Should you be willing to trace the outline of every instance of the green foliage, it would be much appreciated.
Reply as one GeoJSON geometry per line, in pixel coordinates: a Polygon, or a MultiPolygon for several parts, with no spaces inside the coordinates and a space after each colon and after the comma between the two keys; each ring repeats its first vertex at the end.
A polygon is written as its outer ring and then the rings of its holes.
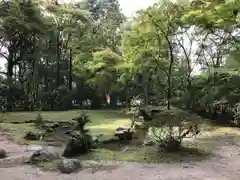
{"type": "Polygon", "coordinates": [[[78,117],[73,118],[74,122],[75,120],[77,124],[76,125],[76,130],[79,130],[81,134],[85,134],[89,131],[85,129],[87,124],[91,122],[91,121],[90,117],[86,114],[85,113],[81,113],[78,117]]]}
{"type": "MultiPolygon", "coordinates": [[[[128,106],[132,98],[140,95],[144,102],[144,106],[154,103],[168,106],[170,110],[174,106],[193,111],[205,117],[213,119],[220,123],[232,123],[237,119],[236,107],[239,102],[239,32],[239,14],[240,4],[238,0],[224,1],[218,0],[208,1],[162,1],[139,11],[131,21],[127,21],[122,13],[117,0],[105,0],[101,1],[87,0],[76,3],[66,3],[42,1],[22,1],[13,0],[0,2],[0,20],[1,45],[6,51],[1,51],[0,56],[7,60],[6,69],[0,72],[5,77],[1,79],[0,94],[6,100],[7,110],[34,110],[38,109],[49,110],[63,110],[72,109],[72,101],[83,108],[86,102],[90,102],[92,108],[99,108],[105,106],[105,94],[111,94],[111,103],[109,107],[116,107],[116,101],[128,106]]],[[[174,120],[179,118],[169,117],[174,120]]]]}
{"type": "Polygon", "coordinates": [[[199,127],[200,121],[200,117],[191,113],[178,109],[174,109],[170,110],[162,109],[160,112],[155,115],[153,120],[149,122],[147,122],[147,125],[151,127],[151,132],[156,142],[158,152],[159,151],[165,151],[170,152],[179,151],[181,146],[182,141],[184,138],[188,138],[197,135],[200,131],[199,127]]]}
{"type": "Polygon", "coordinates": [[[230,1],[199,1],[202,3],[197,4],[196,5],[197,1],[193,1],[189,7],[189,9],[182,18],[182,21],[185,22],[189,23],[190,22],[199,25],[199,24],[208,29],[212,28],[214,29],[221,28],[226,29],[230,27],[228,26],[234,26],[239,23],[239,13],[234,14],[234,11],[239,9],[240,5],[240,3],[236,0],[232,0],[230,1]]]}
{"type": "Polygon", "coordinates": [[[90,71],[93,75],[91,79],[89,79],[89,82],[98,86],[101,90],[101,92],[110,92],[113,84],[116,83],[117,75],[117,71],[116,66],[119,61],[121,61],[121,57],[117,54],[113,52],[109,49],[107,49],[103,51],[99,51],[93,54],[93,61],[89,62],[89,64],[88,66],[90,71]]]}
{"type": "Polygon", "coordinates": [[[35,123],[39,125],[42,124],[44,119],[43,118],[40,113],[38,113],[35,120],[35,123]]]}
{"type": "Polygon", "coordinates": [[[71,108],[72,106],[72,97],[71,97],[72,95],[68,88],[64,86],[62,86],[58,87],[58,88],[54,90],[53,94],[54,98],[53,97],[54,101],[54,109],[59,110],[66,110],[71,108]]]}

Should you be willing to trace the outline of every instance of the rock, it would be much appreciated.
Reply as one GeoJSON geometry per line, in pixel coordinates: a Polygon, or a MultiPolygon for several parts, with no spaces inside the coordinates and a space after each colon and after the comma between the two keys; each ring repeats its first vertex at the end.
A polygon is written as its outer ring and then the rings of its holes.
{"type": "Polygon", "coordinates": [[[67,131],[63,134],[70,135],[72,134],[72,130],[69,130],[67,131]]]}
{"type": "Polygon", "coordinates": [[[31,132],[27,132],[24,137],[24,139],[29,140],[34,140],[32,141],[36,140],[39,140],[40,138],[40,134],[35,133],[31,132]]]}
{"type": "Polygon", "coordinates": [[[63,127],[61,128],[69,129],[71,127],[67,125],[64,125],[60,127],[63,127]]]}
{"type": "Polygon", "coordinates": [[[126,152],[130,150],[130,148],[128,147],[124,147],[122,150],[122,152],[126,152]]]}
{"type": "Polygon", "coordinates": [[[47,127],[46,132],[50,133],[54,132],[53,128],[48,128],[47,127]]]}
{"type": "Polygon", "coordinates": [[[130,131],[130,128],[128,127],[119,127],[115,130],[118,131],[130,131]]]}
{"type": "Polygon", "coordinates": [[[53,124],[53,128],[57,128],[61,126],[60,125],[58,122],[54,122],[53,124]]]}
{"type": "Polygon", "coordinates": [[[35,123],[35,120],[29,119],[25,121],[23,122],[25,123],[35,123]]]}
{"type": "Polygon", "coordinates": [[[157,143],[153,140],[149,140],[145,141],[143,145],[148,146],[152,146],[156,144],[157,143]]]}
{"type": "Polygon", "coordinates": [[[4,149],[0,149],[0,159],[7,157],[7,154],[5,150],[4,149]]]}
{"type": "Polygon", "coordinates": [[[133,131],[132,133],[131,128],[125,127],[118,127],[115,132],[114,136],[116,136],[121,140],[132,140],[133,131]]]}
{"type": "Polygon", "coordinates": [[[46,149],[39,150],[33,153],[30,158],[29,162],[33,164],[36,164],[42,162],[47,162],[55,160],[59,158],[59,154],[53,150],[52,150],[45,148],[46,149]]]}
{"type": "Polygon", "coordinates": [[[79,160],[77,159],[62,159],[59,165],[59,168],[60,172],[68,174],[71,173],[78,171],[81,167],[81,164],[79,160]]]}
{"type": "Polygon", "coordinates": [[[84,142],[83,139],[79,138],[72,138],[67,144],[64,150],[63,155],[65,157],[74,157],[74,156],[87,153],[92,148],[92,144],[91,137],[90,135],[88,140],[87,138],[89,137],[86,135],[84,142]]]}

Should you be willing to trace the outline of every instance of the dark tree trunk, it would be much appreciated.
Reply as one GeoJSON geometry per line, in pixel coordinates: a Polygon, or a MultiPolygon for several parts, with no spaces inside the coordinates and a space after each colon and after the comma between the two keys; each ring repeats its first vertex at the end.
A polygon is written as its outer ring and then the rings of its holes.
{"type": "Polygon", "coordinates": [[[168,75],[167,82],[168,86],[167,90],[168,88],[167,93],[167,109],[170,110],[171,102],[172,86],[171,87],[172,80],[171,82],[172,76],[172,68],[174,60],[173,49],[172,45],[168,37],[166,37],[168,43],[169,49],[169,61],[170,59],[168,70],[168,75]]]}
{"type": "Polygon", "coordinates": [[[13,50],[12,52],[11,48],[10,46],[8,50],[9,54],[8,58],[7,71],[7,83],[9,87],[9,91],[7,97],[7,111],[12,111],[13,107],[13,94],[12,87],[13,83],[12,81],[13,75],[14,61],[13,50]]]}
{"type": "Polygon", "coordinates": [[[56,88],[60,86],[60,62],[61,58],[60,53],[60,36],[59,38],[60,34],[58,30],[57,35],[57,37],[56,42],[57,40],[56,45],[57,60],[56,75],[56,88]]]}
{"type": "Polygon", "coordinates": [[[45,87],[44,85],[45,89],[45,92],[48,92],[49,87],[48,89],[49,85],[48,87],[48,72],[49,74],[48,70],[49,62],[48,56],[46,59],[45,70],[46,71],[44,77],[44,83],[45,87]]]}
{"type": "Polygon", "coordinates": [[[69,60],[69,83],[68,81],[69,87],[69,91],[72,91],[72,49],[70,49],[70,50],[69,54],[70,52],[69,57],[70,57],[69,60]]]}

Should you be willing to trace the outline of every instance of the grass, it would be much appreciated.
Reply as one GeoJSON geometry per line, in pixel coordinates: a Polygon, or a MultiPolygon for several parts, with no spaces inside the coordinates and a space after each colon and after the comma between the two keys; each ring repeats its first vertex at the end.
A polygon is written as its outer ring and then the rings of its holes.
{"type": "MultiPolygon", "coordinates": [[[[237,128],[214,126],[212,124],[204,122],[201,127],[210,134],[208,137],[197,138],[196,140],[184,142],[182,151],[178,153],[156,153],[155,148],[153,147],[144,147],[133,141],[133,144],[113,144],[99,148],[84,156],[80,157],[81,160],[108,160],[131,161],[150,163],[175,162],[190,161],[196,160],[197,161],[207,158],[211,153],[213,149],[219,146],[224,138],[230,139],[235,137],[235,141],[240,135],[240,130],[237,128]]],[[[92,121],[88,127],[92,135],[97,135],[101,133],[104,135],[102,139],[107,139],[112,137],[116,128],[120,126],[129,126],[131,122],[129,117],[116,110],[83,110],[91,117],[92,121]]],[[[22,140],[25,133],[29,131],[37,131],[36,127],[32,124],[14,124],[11,122],[23,122],[29,119],[35,119],[38,113],[39,112],[16,112],[12,113],[8,113],[4,114],[4,121],[0,124],[0,128],[5,131],[8,131],[15,141],[25,144],[40,143],[44,142],[36,141],[32,142],[22,140]]],[[[73,111],[55,112],[40,112],[43,119],[53,121],[66,121],[71,122],[73,118],[79,115],[82,110],[71,110],[73,111]]],[[[46,164],[47,167],[52,165],[46,164]]]]}
{"type": "Polygon", "coordinates": [[[128,120],[127,116],[126,116],[119,111],[115,110],[73,110],[69,111],[56,111],[36,112],[17,112],[5,113],[4,116],[0,113],[0,117],[3,116],[4,120],[4,122],[22,122],[30,119],[34,120],[39,112],[43,118],[50,121],[71,121],[74,117],[78,116],[81,112],[85,112],[91,116],[92,120],[93,120],[92,125],[96,125],[104,123],[106,123],[119,120],[128,120]]]}
{"type": "Polygon", "coordinates": [[[25,141],[23,138],[26,132],[31,131],[38,131],[34,124],[12,124],[18,122],[23,122],[30,119],[32,120],[36,119],[36,115],[40,113],[44,120],[59,122],[71,122],[73,118],[77,116],[82,112],[86,112],[90,116],[92,121],[87,128],[90,129],[91,135],[99,135],[101,132],[103,135],[103,140],[113,136],[115,129],[120,126],[128,126],[131,122],[128,116],[124,115],[120,111],[110,110],[112,111],[100,110],[71,110],[73,111],[50,112],[17,112],[5,113],[3,122],[0,125],[1,131],[6,131],[12,135],[14,140],[21,144],[35,143],[40,144],[43,142],[33,141],[25,141]]]}

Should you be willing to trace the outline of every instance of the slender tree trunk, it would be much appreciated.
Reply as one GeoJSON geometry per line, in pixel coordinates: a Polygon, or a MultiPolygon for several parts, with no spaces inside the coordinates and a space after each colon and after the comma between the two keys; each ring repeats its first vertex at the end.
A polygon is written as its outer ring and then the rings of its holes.
{"type": "Polygon", "coordinates": [[[169,51],[169,61],[170,59],[168,70],[168,75],[167,82],[168,86],[167,95],[167,109],[169,110],[171,109],[170,105],[171,107],[171,101],[172,87],[171,82],[172,84],[172,68],[174,60],[173,49],[172,45],[169,38],[167,37],[166,36],[167,43],[168,41],[169,51]]]}
{"type": "Polygon", "coordinates": [[[147,108],[149,99],[148,92],[148,82],[145,86],[144,84],[144,93],[145,101],[145,105],[147,108]]]}
{"type": "Polygon", "coordinates": [[[44,78],[45,92],[48,92],[48,76],[46,72],[44,78]]]}
{"type": "Polygon", "coordinates": [[[56,47],[57,59],[56,76],[56,88],[59,87],[60,83],[60,62],[61,58],[60,53],[60,36],[59,38],[60,34],[58,30],[57,35],[57,37],[56,42],[57,40],[56,45],[57,43],[56,47]]]}
{"type": "Polygon", "coordinates": [[[44,77],[45,91],[46,92],[48,92],[49,87],[48,82],[48,75],[49,71],[48,73],[49,60],[47,56],[45,66],[45,72],[46,70],[44,77]]]}
{"type": "Polygon", "coordinates": [[[68,81],[69,87],[69,91],[72,91],[72,49],[70,49],[69,54],[70,52],[69,56],[70,54],[69,58],[70,56],[69,61],[69,83],[68,81]]]}
{"type": "Polygon", "coordinates": [[[7,70],[7,83],[9,87],[9,91],[7,97],[7,111],[12,111],[13,105],[13,94],[12,89],[13,81],[12,77],[13,79],[13,74],[14,62],[13,51],[12,53],[11,47],[8,49],[9,53],[8,59],[7,70]]]}
{"type": "Polygon", "coordinates": [[[16,83],[17,81],[17,66],[15,64],[14,69],[14,77],[16,83]]]}

